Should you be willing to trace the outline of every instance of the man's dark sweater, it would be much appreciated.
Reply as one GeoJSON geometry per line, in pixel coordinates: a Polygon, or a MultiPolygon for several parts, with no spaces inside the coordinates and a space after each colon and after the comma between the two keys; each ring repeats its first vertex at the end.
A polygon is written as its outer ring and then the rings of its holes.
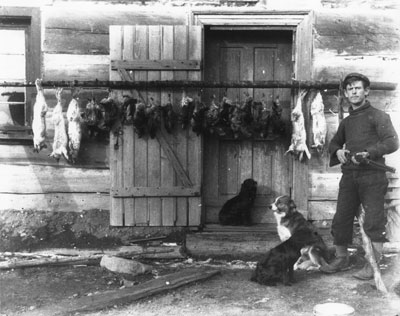
{"type": "MultiPolygon", "coordinates": [[[[392,124],[388,114],[371,106],[368,100],[364,105],[355,110],[350,107],[349,114],[340,124],[337,132],[329,144],[330,160],[330,167],[340,163],[336,155],[336,151],[343,148],[345,143],[345,149],[349,150],[351,154],[366,151],[369,153],[369,159],[382,164],[385,162],[383,155],[389,154],[395,151],[399,148],[399,142],[397,134],[392,124]]],[[[369,169],[373,168],[368,165],[348,163],[341,166],[343,170],[350,169],[369,169]]]]}

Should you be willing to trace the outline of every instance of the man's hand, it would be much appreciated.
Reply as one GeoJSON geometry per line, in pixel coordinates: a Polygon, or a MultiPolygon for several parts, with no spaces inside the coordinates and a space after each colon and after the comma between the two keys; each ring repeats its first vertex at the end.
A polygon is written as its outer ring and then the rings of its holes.
{"type": "Polygon", "coordinates": [[[346,153],[347,154],[351,153],[350,152],[349,150],[344,149],[340,149],[336,151],[336,155],[341,164],[343,164],[347,163],[346,153]]]}
{"type": "Polygon", "coordinates": [[[358,165],[365,159],[369,157],[369,153],[367,152],[360,152],[353,155],[351,159],[354,164],[358,165]]]}

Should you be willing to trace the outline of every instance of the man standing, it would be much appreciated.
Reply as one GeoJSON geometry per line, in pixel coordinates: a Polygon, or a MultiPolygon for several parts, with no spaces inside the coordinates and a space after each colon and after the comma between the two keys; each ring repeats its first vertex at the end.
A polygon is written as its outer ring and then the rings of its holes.
{"type": "MultiPolygon", "coordinates": [[[[328,265],[321,268],[321,272],[332,273],[349,269],[349,257],[347,247],[352,241],[354,219],[357,215],[361,204],[365,211],[364,230],[372,242],[375,257],[378,263],[382,252],[383,242],[387,241],[385,234],[386,217],[384,211],[384,197],[386,193],[388,184],[385,171],[376,169],[368,164],[363,163],[363,159],[367,158],[384,165],[383,155],[392,153],[398,149],[399,145],[398,137],[388,114],[371,106],[367,98],[369,92],[370,80],[365,76],[358,73],[351,73],[345,77],[343,83],[344,93],[350,104],[349,114],[340,124],[337,132],[329,144],[330,160],[330,167],[341,163],[342,176],[340,181],[336,212],[333,219],[331,231],[336,251],[336,258],[328,265]]],[[[359,279],[368,280],[373,278],[373,270],[368,261],[363,268],[353,276],[359,279]]]]}

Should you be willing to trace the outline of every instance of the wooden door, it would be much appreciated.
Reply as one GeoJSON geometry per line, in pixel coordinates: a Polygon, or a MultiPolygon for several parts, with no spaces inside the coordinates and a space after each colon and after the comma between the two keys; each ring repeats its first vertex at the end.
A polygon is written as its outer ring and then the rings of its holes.
{"type": "MultiPolygon", "coordinates": [[[[110,167],[112,183],[111,192],[111,225],[118,226],[198,226],[201,222],[201,199],[200,195],[201,173],[201,137],[196,136],[189,128],[183,129],[177,125],[172,134],[160,131],[155,138],[145,137],[139,138],[131,125],[126,125],[119,136],[111,135],[110,146],[110,167]]],[[[200,68],[202,51],[201,26],[137,26],[110,26],[110,55],[111,63],[110,80],[201,80],[200,68]]],[[[153,89],[139,92],[146,102],[152,97],[157,104],[165,104],[171,94],[175,112],[179,112],[182,90],[153,89]]],[[[123,94],[132,94],[138,98],[138,91],[116,91],[116,97],[121,99],[123,94]]]]}
{"type": "MultiPolygon", "coordinates": [[[[272,135],[267,139],[237,140],[212,137],[206,137],[204,141],[204,198],[206,223],[217,223],[219,210],[225,201],[233,197],[239,192],[241,183],[248,178],[252,178],[258,182],[258,192],[252,217],[253,223],[265,223],[273,221],[273,216],[267,207],[277,195],[290,194],[291,188],[291,157],[283,155],[290,142],[290,134],[283,138],[272,135]]],[[[292,75],[292,32],[264,31],[209,31],[205,33],[206,42],[205,51],[205,79],[215,81],[229,81],[248,80],[252,81],[267,80],[290,80],[292,75]]],[[[230,99],[243,101],[245,90],[256,100],[260,100],[264,94],[267,103],[271,104],[278,95],[283,109],[283,119],[290,124],[291,93],[289,89],[230,89],[215,89],[207,92],[206,97],[210,98],[212,94],[216,95],[219,101],[225,93],[230,99]]]]}

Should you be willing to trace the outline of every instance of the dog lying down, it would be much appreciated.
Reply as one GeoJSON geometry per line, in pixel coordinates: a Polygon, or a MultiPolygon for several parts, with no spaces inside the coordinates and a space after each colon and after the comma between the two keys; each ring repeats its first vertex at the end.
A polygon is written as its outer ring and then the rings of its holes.
{"type": "Polygon", "coordinates": [[[239,194],[225,202],[219,213],[219,221],[221,225],[230,225],[234,226],[241,225],[251,225],[251,210],[254,204],[254,201],[256,197],[257,187],[257,182],[252,179],[246,179],[242,184],[239,194]]]}
{"type": "Polygon", "coordinates": [[[295,269],[302,270],[318,270],[321,265],[327,265],[328,250],[326,245],[314,226],[308,221],[304,217],[301,213],[297,211],[294,201],[288,196],[278,196],[275,200],[269,207],[274,211],[274,216],[277,223],[277,230],[281,241],[283,242],[287,240],[299,230],[308,230],[316,234],[313,242],[301,250],[301,256],[295,265],[295,269]]]}
{"type": "Polygon", "coordinates": [[[268,251],[262,260],[258,262],[256,268],[251,277],[251,280],[260,284],[270,286],[275,286],[277,282],[281,282],[285,285],[290,285],[295,282],[294,277],[294,265],[300,256],[301,254],[301,249],[307,246],[310,246],[318,242],[320,236],[315,232],[309,229],[303,229],[296,230],[290,238],[268,251]]]}

